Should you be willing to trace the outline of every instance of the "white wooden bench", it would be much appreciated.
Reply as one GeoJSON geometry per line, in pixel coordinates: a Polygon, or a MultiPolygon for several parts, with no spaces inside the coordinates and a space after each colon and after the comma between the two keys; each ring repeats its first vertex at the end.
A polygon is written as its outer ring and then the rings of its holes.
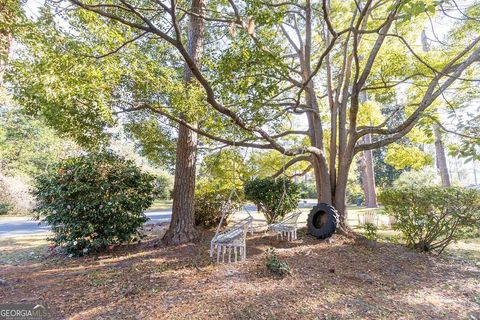
{"type": "Polygon", "coordinates": [[[378,226],[378,216],[376,213],[377,209],[366,209],[362,214],[362,219],[360,219],[360,215],[358,215],[359,219],[359,225],[364,225],[368,223],[373,225],[378,226]]]}

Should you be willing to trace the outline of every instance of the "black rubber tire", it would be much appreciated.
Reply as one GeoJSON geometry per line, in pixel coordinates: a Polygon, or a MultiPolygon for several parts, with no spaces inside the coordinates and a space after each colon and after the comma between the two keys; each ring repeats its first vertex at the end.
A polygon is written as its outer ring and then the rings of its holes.
{"type": "Polygon", "coordinates": [[[339,218],[338,213],[334,207],[328,204],[320,203],[312,208],[309,214],[308,219],[308,230],[311,235],[316,237],[320,239],[324,239],[328,238],[332,236],[336,229],[339,218]]]}

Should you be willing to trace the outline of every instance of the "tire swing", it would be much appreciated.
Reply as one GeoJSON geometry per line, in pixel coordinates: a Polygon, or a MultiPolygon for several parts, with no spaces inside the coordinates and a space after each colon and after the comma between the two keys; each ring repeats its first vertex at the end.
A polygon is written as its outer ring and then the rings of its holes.
{"type": "Polygon", "coordinates": [[[335,231],[338,223],[339,217],[338,213],[334,207],[328,204],[324,203],[320,203],[312,208],[309,214],[307,223],[309,234],[316,237],[320,239],[325,239],[331,237],[335,231]]]}

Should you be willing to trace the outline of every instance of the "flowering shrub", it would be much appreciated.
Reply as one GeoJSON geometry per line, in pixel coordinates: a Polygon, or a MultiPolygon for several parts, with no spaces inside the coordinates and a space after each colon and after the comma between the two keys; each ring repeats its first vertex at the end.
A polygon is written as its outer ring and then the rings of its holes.
{"type": "Polygon", "coordinates": [[[139,237],[137,230],[147,219],[143,212],[150,207],[155,197],[153,176],[143,173],[130,161],[126,161],[110,152],[105,152],[67,159],[59,164],[48,173],[37,178],[35,195],[37,199],[36,218],[50,225],[54,234],[52,239],[57,246],[64,247],[69,254],[81,255],[93,251],[102,250],[113,244],[117,244],[133,240],[139,237]]]}

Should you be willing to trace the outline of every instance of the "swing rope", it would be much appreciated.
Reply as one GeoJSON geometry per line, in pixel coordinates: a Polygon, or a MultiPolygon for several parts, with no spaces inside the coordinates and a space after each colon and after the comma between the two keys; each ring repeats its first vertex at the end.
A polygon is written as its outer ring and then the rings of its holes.
{"type": "Polygon", "coordinates": [[[274,214],[271,221],[275,221],[278,215],[279,210],[285,201],[289,201],[287,194],[286,179],[286,157],[285,152],[282,152],[282,158],[283,162],[282,167],[282,175],[285,177],[282,179],[283,187],[283,191],[278,203],[274,211],[274,214]]]}
{"type": "MultiPolygon", "coordinates": [[[[236,162],[233,156],[232,158],[233,166],[232,177],[232,188],[229,194],[227,201],[223,205],[221,218],[216,230],[214,237],[217,237],[224,222],[226,213],[230,206],[229,205],[231,202],[234,195],[236,196],[236,200],[241,203],[242,201],[241,197],[238,194],[236,186],[236,162]]],[[[233,129],[233,148],[236,148],[236,127],[234,124],[233,129]]],[[[248,214],[248,219],[252,219],[253,222],[253,217],[249,210],[244,206],[243,207],[244,211],[248,214]]],[[[253,225],[250,229],[253,230],[253,225]]]]}

